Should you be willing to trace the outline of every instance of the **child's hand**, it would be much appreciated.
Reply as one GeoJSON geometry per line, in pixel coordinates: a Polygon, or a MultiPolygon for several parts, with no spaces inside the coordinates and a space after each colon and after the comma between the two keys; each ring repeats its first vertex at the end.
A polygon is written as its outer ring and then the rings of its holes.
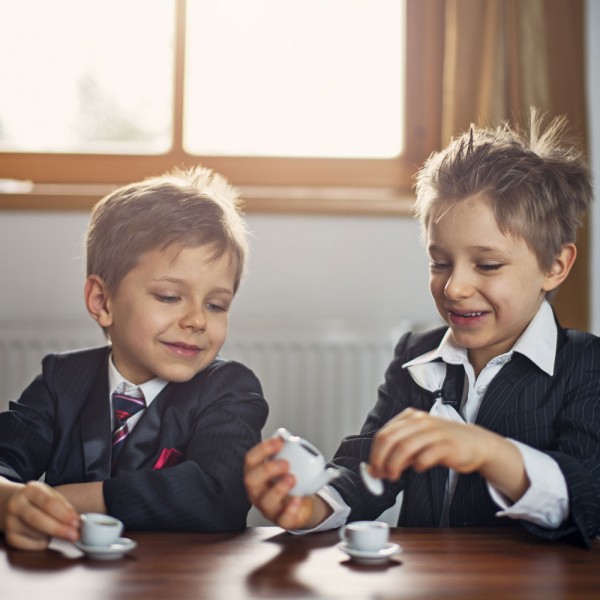
{"type": "Polygon", "coordinates": [[[396,481],[409,466],[420,473],[440,464],[461,473],[479,472],[490,484],[514,502],[521,498],[530,485],[522,455],[516,446],[501,436],[476,425],[458,423],[430,415],[426,412],[408,408],[392,419],[375,435],[370,456],[370,473],[374,476],[396,481]]]}
{"type": "Polygon", "coordinates": [[[245,458],[244,477],[245,484],[250,500],[261,512],[268,519],[284,529],[295,529],[312,528],[322,521],[328,514],[330,510],[323,500],[316,495],[300,497],[290,496],[289,492],[295,486],[295,478],[288,472],[289,464],[283,459],[270,460],[271,457],[282,449],[284,442],[280,437],[274,437],[261,442],[248,451],[245,458]]]}
{"type": "Polygon", "coordinates": [[[26,484],[14,484],[6,503],[4,513],[4,529],[7,542],[14,547],[26,550],[42,550],[47,547],[52,537],[57,537],[71,541],[79,540],[79,515],[67,500],[58,492],[51,487],[41,482],[30,482],[26,484]]]}
{"type": "Polygon", "coordinates": [[[425,471],[437,465],[445,466],[461,473],[469,473],[480,470],[488,462],[501,437],[485,429],[474,425],[458,423],[430,415],[426,412],[408,408],[388,422],[375,436],[370,457],[370,471],[372,475],[392,480],[398,479],[405,470],[410,467],[420,472],[425,471]]]}

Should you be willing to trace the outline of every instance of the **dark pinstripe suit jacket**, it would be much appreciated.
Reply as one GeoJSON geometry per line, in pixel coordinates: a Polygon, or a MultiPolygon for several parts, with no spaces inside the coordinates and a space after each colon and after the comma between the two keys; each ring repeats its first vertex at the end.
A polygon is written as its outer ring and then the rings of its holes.
{"type": "Polygon", "coordinates": [[[0,414],[0,474],[16,481],[36,480],[43,474],[50,485],[105,480],[103,488],[108,512],[122,520],[128,529],[183,530],[215,531],[245,528],[249,504],[243,483],[243,460],[246,451],[258,442],[268,411],[259,382],[252,372],[241,364],[218,359],[188,382],[168,384],[148,407],[127,439],[112,477],[110,471],[111,424],[107,364],[110,348],[104,347],[44,357],[42,372],[24,392],[18,402],[10,402],[10,410],[0,414]],[[178,465],[156,470],[160,455],[169,452],[180,459],[178,465]]]}
{"type": "MultiPolygon", "coordinates": [[[[600,337],[559,327],[554,377],[549,376],[523,355],[515,353],[489,385],[476,421],[480,425],[501,435],[520,441],[546,453],[557,462],[566,480],[570,503],[570,517],[558,530],[549,530],[521,520],[524,527],[545,538],[571,537],[586,544],[589,537],[600,532],[600,337]]],[[[404,335],[397,344],[394,359],[386,372],[385,383],[380,387],[376,404],[369,414],[360,434],[343,439],[333,461],[344,473],[333,483],[351,508],[350,520],[374,519],[394,503],[397,494],[404,489],[404,497],[399,522],[399,526],[436,527],[439,522],[448,469],[438,466],[423,474],[409,469],[398,482],[388,484],[382,497],[371,496],[360,481],[358,464],[368,459],[372,438],[380,427],[407,407],[429,411],[433,403],[433,394],[419,387],[402,364],[437,347],[446,331],[445,327],[425,333],[404,335]]],[[[484,479],[476,473],[459,476],[450,511],[450,525],[455,526],[492,526],[515,525],[515,520],[493,516],[498,509],[489,496],[484,479]]]]}

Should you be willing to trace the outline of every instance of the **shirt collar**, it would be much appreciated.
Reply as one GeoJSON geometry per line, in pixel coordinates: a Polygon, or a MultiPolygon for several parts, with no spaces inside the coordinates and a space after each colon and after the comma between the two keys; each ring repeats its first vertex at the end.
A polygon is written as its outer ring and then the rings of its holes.
{"type": "MultiPolygon", "coordinates": [[[[526,356],[542,370],[552,377],[554,373],[554,366],[556,353],[557,329],[552,309],[548,302],[544,300],[528,326],[510,351],[504,355],[510,357],[514,351],[526,356]]],[[[468,364],[467,350],[455,343],[450,329],[448,329],[438,347],[431,351],[403,364],[403,368],[408,368],[418,365],[429,363],[440,359],[447,363],[454,364],[468,364]]]]}
{"type": "Polygon", "coordinates": [[[526,356],[551,377],[554,373],[558,332],[552,309],[548,302],[545,300],[527,328],[514,345],[513,352],[518,352],[526,356]]]}
{"type": "Polygon", "coordinates": [[[162,379],[157,377],[150,380],[142,384],[136,386],[122,376],[114,365],[111,352],[108,369],[109,389],[111,396],[119,385],[124,382],[130,386],[137,387],[142,391],[147,407],[153,401],[163,388],[167,385],[168,381],[162,379]]]}

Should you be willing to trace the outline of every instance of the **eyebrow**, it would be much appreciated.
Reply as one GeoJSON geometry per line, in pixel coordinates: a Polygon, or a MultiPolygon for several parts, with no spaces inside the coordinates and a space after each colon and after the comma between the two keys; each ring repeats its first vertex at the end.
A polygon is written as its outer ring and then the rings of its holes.
{"type": "MultiPolygon", "coordinates": [[[[484,246],[472,246],[468,248],[471,251],[476,251],[482,253],[487,253],[489,254],[497,252],[505,252],[501,249],[496,247],[484,246]]],[[[432,245],[428,246],[428,251],[436,251],[445,252],[444,248],[437,245],[432,245]]]]}
{"type": "MultiPolygon", "coordinates": [[[[160,283],[166,282],[176,284],[182,285],[186,285],[186,281],[180,278],[176,278],[165,276],[158,278],[154,279],[155,282],[160,283]]],[[[232,289],[223,287],[219,287],[212,290],[212,293],[225,293],[231,295],[235,294],[232,289]]]]}

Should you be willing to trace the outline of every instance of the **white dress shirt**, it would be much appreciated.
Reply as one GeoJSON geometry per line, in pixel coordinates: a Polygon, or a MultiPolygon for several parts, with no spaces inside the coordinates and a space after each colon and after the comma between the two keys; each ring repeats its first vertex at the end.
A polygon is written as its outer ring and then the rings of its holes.
{"type": "MultiPolygon", "coordinates": [[[[446,370],[445,364],[435,360],[441,358],[445,363],[462,364],[465,370],[466,379],[459,413],[438,398],[429,413],[459,422],[474,423],[488,386],[506,362],[510,361],[514,352],[522,353],[549,375],[553,375],[556,349],[557,331],[551,307],[545,300],[527,328],[510,351],[491,360],[476,379],[473,368],[468,360],[467,349],[455,345],[450,329],[446,334],[437,348],[404,364],[417,384],[430,392],[441,389],[446,370]]],[[[547,528],[558,528],[567,517],[569,513],[568,491],[565,479],[556,461],[542,452],[520,442],[507,438],[521,453],[530,485],[526,492],[517,502],[513,503],[488,483],[488,489],[492,499],[500,508],[496,516],[526,520],[547,528]]],[[[328,485],[318,493],[333,508],[333,514],[311,532],[342,526],[346,521],[351,510],[341,496],[333,487],[328,485]]],[[[459,474],[449,469],[440,525],[447,526],[449,508],[459,474]]]]}
{"type": "MultiPolygon", "coordinates": [[[[147,408],[160,392],[167,385],[168,381],[159,378],[155,378],[136,386],[122,376],[114,365],[111,352],[108,363],[109,393],[109,401],[111,405],[111,432],[115,426],[114,409],[112,402],[112,395],[119,386],[124,383],[131,387],[137,387],[142,391],[147,408]]],[[[145,410],[145,408],[133,415],[126,421],[129,432],[131,432],[141,417],[145,410]]]]}

